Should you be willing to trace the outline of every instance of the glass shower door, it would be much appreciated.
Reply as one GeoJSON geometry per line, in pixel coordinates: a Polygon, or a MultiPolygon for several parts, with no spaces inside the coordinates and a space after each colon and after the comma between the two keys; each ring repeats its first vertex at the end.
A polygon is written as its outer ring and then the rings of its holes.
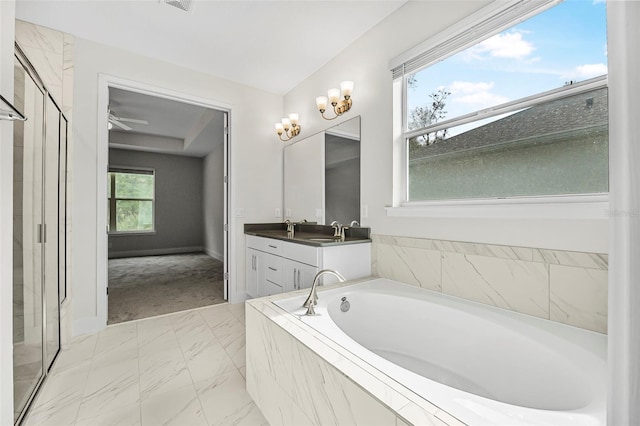
{"type": "Polygon", "coordinates": [[[43,281],[43,246],[42,241],[43,209],[43,153],[44,93],[16,59],[15,70],[15,92],[14,103],[28,118],[27,122],[14,122],[14,197],[13,284],[13,302],[14,316],[13,320],[14,410],[16,420],[24,409],[43,377],[43,333],[44,321],[42,285],[43,281]]]}

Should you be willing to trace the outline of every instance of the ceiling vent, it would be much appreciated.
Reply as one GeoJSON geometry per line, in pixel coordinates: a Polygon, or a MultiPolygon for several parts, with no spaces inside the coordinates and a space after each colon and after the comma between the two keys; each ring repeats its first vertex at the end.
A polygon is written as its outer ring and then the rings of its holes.
{"type": "Polygon", "coordinates": [[[189,11],[191,7],[192,3],[192,0],[164,0],[164,3],[182,10],[185,11],[189,11]]]}

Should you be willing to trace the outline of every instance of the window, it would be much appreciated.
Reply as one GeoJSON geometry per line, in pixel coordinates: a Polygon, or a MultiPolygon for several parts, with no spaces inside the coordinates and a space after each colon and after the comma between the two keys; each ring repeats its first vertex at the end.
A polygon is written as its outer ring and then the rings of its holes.
{"type": "Polygon", "coordinates": [[[110,233],[154,232],[154,170],[135,170],[110,168],[108,175],[109,210],[108,215],[110,233]]]}
{"type": "Polygon", "coordinates": [[[552,7],[557,2],[539,2],[529,1],[513,2],[445,40],[393,68],[394,77],[402,81],[402,138],[405,144],[404,202],[602,194],[608,192],[608,134],[606,32],[606,3],[597,1],[567,0],[552,7]]]}

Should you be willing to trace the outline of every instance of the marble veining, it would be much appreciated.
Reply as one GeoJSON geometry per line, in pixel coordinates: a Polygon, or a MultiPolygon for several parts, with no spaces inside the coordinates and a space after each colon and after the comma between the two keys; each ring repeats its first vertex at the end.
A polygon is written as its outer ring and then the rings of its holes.
{"type": "Polygon", "coordinates": [[[46,27],[36,25],[20,20],[15,20],[15,36],[21,45],[37,48],[43,50],[61,54],[63,53],[63,33],[46,27]]]}
{"type": "MultiPolygon", "coordinates": [[[[458,420],[450,416],[366,363],[355,361],[353,355],[337,344],[309,327],[303,327],[268,301],[284,297],[279,295],[264,299],[258,299],[247,302],[247,389],[272,424],[306,424],[321,425],[326,424],[399,425],[410,424],[433,425],[463,425],[458,420]],[[285,331],[291,342],[290,351],[271,358],[264,357],[264,343],[270,341],[273,336],[285,331]],[[293,382],[292,391],[287,392],[273,376],[274,367],[267,367],[272,363],[280,363],[289,367],[293,382]]],[[[329,289],[342,285],[336,284],[325,288],[329,289]]]]}
{"type": "Polygon", "coordinates": [[[487,244],[426,239],[409,237],[390,236],[375,234],[371,237],[374,243],[386,244],[405,247],[410,247],[454,253],[479,255],[483,256],[537,262],[606,270],[608,266],[608,255],[600,253],[589,253],[510,246],[487,244]]]}
{"type": "Polygon", "coordinates": [[[111,326],[99,333],[72,339],[61,352],[24,422],[28,426],[95,425],[209,425],[232,424],[267,425],[266,421],[245,390],[244,368],[244,305],[234,306],[222,304],[204,308],[111,326]],[[205,319],[218,326],[223,345],[205,319]]]}
{"type": "Polygon", "coordinates": [[[372,268],[374,275],[487,304],[603,333],[607,331],[607,289],[608,255],[599,253],[586,253],[544,249],[434,240],[398,236],[372,235],[372,268]]]}

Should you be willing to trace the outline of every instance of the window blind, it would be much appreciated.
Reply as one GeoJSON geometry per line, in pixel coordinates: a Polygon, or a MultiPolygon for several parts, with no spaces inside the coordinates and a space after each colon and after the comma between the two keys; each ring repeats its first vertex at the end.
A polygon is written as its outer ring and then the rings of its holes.
{"type": "MultiPolygon", "coordinates": [[[[424,48],[422,52],[398,64],[398,59],[391,61],[392,79],[397,79],[406,74],[411,74],[434,63],[438,62],[464,49],[525,20],[541,11],[561,2],[563,0],[519,0],[497,10],[495,4],[488,6],[460,23],[451,31],[452,35],[442,41],[428,40],[413,50],[424,48]]],[[[407,56],[407,52],[399,57],[407,56]]]]}

